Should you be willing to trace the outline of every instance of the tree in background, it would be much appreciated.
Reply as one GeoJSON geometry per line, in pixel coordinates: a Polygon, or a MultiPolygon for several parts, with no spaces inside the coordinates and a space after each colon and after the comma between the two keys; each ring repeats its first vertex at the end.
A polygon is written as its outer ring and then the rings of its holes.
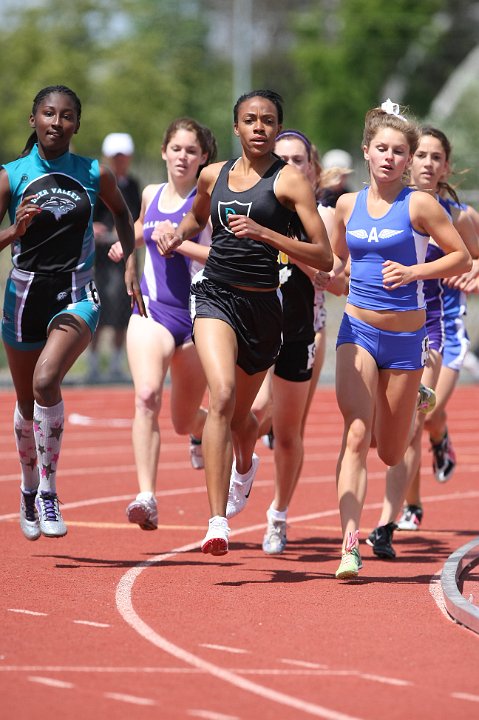
{"type": "MultiPolygon", "coordinates": [[[[239,33],[233,25],[234,7],[241,9],[241,0],[76,0],[75,4],[58,0],[32,0],[19,7],[11,0],[11,10],[0,19],[0,50],[5,70],[0,76],[0,161],[12,160],[22,148],[29,129],[26,122],[32,98],[41,86],[59,83],[71,85],[81,97],[87,122],[77,141],[80,153],[98,156],[102,139],[109,131],[128,131],[135,139],[137,172],[145,183],[156,178],[162,133],[172,116],[191,115],[211,127],[219,142],[219,158],[230,156],[232,133],[232,46],[239,33]]],[[[377,0],[254,0],[250,43],[244,38],[244,53],[251,53],[251,86],[275,88],[285,98],[285,123],[302,128],[323,151],[340,146],[360,158],[359,145],[365,109],[389,96],[406,105],[420,119],[426,116],[433,100],[449,76],[479,41],[478,3],[467,0],[396,0],[389,4],[377,0]]],[[[478,121],[477,105],[468,104],[466,113],[459,118],[467,139],[459,144],[472,146],[478,121]]],[[[456,113],[448,119],[449,126],[458,121],[456,113]]],[[[466,177],[469,184],[475,177],[472,172],[466,177]]]]}

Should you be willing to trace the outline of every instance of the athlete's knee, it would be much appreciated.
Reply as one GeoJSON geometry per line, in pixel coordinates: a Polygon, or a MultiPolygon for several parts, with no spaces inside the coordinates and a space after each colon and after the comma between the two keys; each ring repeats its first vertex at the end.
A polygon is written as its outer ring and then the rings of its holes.
{"type": "Polygon", "coordinates": [[[233,416],[235,406],[236,396],[234,385],[226,384],[210,389],[208,414],[212,416],[224,416],[230,418],[233,416]]]}
{"type": "Polygon", "coordinates": [[[366,453],[371,443],[371,430],[363,420],[359,419],[354,419],[347,428],[346,443],[349,450],[355,453],[366,453]]]}
{"type": "Polygon", "coordinates": [[[158,414],[161,409],[161,388],[153,387],[147,384],[143,384],[135,394],[135,406],[137,411],[141,414],[158,414]]]}
{"type": "Polygon", "coordinates": [[[51,363],[45,363],[36,369],[33,378],[32,386],[34,399],[39,405],[48,406],[57,402],[60,392],[60,388],[62,377],[60,372],[60,368],[51,363]]]}
{"type": "Polygon", "coordinates": [[[398,464],[404,457],[407,447],[397,447],[396,445],[387,443],[389,444],[384,445],[378,444],[377,449],[377,453],[379,457],[383,462],[386,466],[392,467],[398,464]]]}

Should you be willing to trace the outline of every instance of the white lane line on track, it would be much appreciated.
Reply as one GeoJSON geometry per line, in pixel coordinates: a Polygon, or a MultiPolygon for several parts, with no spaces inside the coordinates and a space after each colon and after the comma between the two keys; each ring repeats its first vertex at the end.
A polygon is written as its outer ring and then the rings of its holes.
{"type": "Polygon", "coordinates": [[[87,416],[77,413],[72,413],[67,418],[69,423],[76,425],[100,427],[126,427],[128,428],[132,426],[132,419],[116,418],[108,419],[110,418],[103,418],[87,416]]]}
{"type": "Polygon", "coordinates": [[[304,668],[315,669],[327,670],[329,666],[316,663],[306,661],[291,659],[284,658],[279,661],[285,664],[289,664],[300,667],[304,668]]]}
{"type": "Polygon", "coordinates": [[[298,666],[305,668],[321,670],[321,675],[326,676],[333,676],[358,677],[367,680],[384,684],[389,684],[395,686],[409,686],[413,683],[401,679],[386,677],[368,673],[363,673],[356,670],[331,670],[328,666],[299,660],[287,659],[280,659],[282,663],[298,666]]]}
{"type": "MultiPolygon", "coordinates": [[[[111,496],[83,500],[67,503],[62,503],[62,511],[78,508],[123,502],[131,500],[132,494],[127,495],[111,496]]],[[[439,496],[436,495],[423,497],[423,502],[446,502],[452,500],[458,500],[479,498],[479,491],[471,490],[473,491],[450,493],[439,496]]],[[[204,486],[193,486],[195,487],[180,488],[169,490],[161,490],[156,493],[157,498],[166,497],[171,497],[194,494],[202,494],[207,492],[204,486]]],[[[321,479],[317,478],[305,478],[302,484],[328,482],[333,479],[333,475],[331,478],[321,479]]],[[[18,519],[18,511],[16,512],[0,515],[0,521],[5,521],[14,519],[18,519]]],[[[305,516],[298,520],[288,518],[288,522],[302,522],[304,518],[309,519],[316,519],[326,515],[316,514],[305,516]]],[[[382,503],[373,503],[365,504],[364,511],[382,508],[382,503]]],[[[256,481],[256,486],[270,486],[270,480],[256,481]]],[[[370,479],[375,475],[378,477],[383,477],[385,473],[369,474],[370,479]]],[[[329,511],[329,516],[334,515],[338,515],[339,511],[329,511]]]]}
{"type": "Polygon", "coordinates": [[[157,703],[153,700],[148,698],[138,697],[126,694],[117,693],[111,692],[107,692],[109,693],[104,693],[104,697],[122,702],[143,706],[153,706],[157,703]]]}
{"type": "Polygon", "coordinates": [[[250,653],[250,651],[243,649],[236,648],[220,645],[215,644],[201,643],[200,647],[222,651],[234,654],[246,654],[250,653]]]}
{"type": "MultiPolygon", "coordinates": [[[[59,666],[22,666],[12,665],[0,666],[0,673],[5,672],[13,673],[18,672],[30,672],[43,673],[47,672],[64,673],[73,673],[122,674],[194,675],[207,674],[205,670],[193,667],[137,667],[59,666]]],[[[393,679],[366,673],[360,673],[355,670],[333,670],[321,668],[311,668],[303,667],[283,669],[275,668],[233,668],[229,670],[239,675],[273,677],[358,677],[375,682],[387,683],[398,686],[412,685],[408,681],[393,679]]]]}
{"type": "Polygon", "coordinates": [[[29,615],[36,616],[47,616],[47,613],[35,611],[32,611],[24,609],[8,608],[8,611],[11,612],[29,615]]]}
{"type": "MultiPolygon", "coordinates": [[[[216,665],[174,644],[153,630],[135,611],[132,601],[132,591],[135,581],[145,569],[171,558],[178,554],[199,549],[200,541],[173,550],[169,553],[156,556],[132,568],[124,574],[117,587],[116,602],[118,610],[128,625],[149,642],[175,658],[206,672],[222,681],[227,682],[236,687],[283,706],[291,707],[300,712],[329,720],[360,720],[357,716],[348,715],[314,703],[308,702],[282,692],[271,689],[249,680],[239,674],[216,665]]],[[[241,528],[232,532],[231,537],[264,529],[264,522],[257,525],[241,528]]],[[[338,514],[336,510],[296,517],[296,521],[315,519],[338,514]]]]}
{"type": "MultiPolygon", "coordinates": [[[[116,600],[118,610],[126,622],[139,634],[151,643],[178,659],[183,661],[237,687],[282,705],[292,707],[302,712],[329,720],[351,720],[352,716],[346,715],[335,711],[265,687],[255,682],[248,681],[239,674],[217,666],[172,643],[149,627],[134,610],[132,602],[132,588],[138,576],[147,568],[183,552],[199,549],[200,543],[192,543],[165,554],[157,556],[127,571],[117,587],[116,600]]],[[[291,523],[314,520],[339,514],[337,510],[320,512],[288,519],[291,523]]],[[[450,493],[448,499],[463,499],[467,497],[479,497],[478,491],[463,493],[450,493]]],[[[231,533],[232,537],[243,533],[263,530],[263,524],[239,529],[231,533]]],[[[364,678],[384,682],[385,678],[364,674],[364,678]]],[[[367,504],[364,509],[381,508],[381,503],[367,504]]],[[[445,495],[440,498],[434,496],[426,500],[436,501],[445,500],[445,495]]],[[[392,682],[409,684],[405,681],[392,679],[392,682]]]]}
{"type": "Polygon", "coordinates": [[[28,679],[29,681],[48,686],[53,687],[64,689],[71,689],[75,687],[73,683],[58,680],[54,679],[35,676],[29,676],[28,679]]]}
{"type": "Polygon", "coordinates": [[[194,717],[201,718],[204,720],[240,720],[239,716],[233,716],[205,710],[194,709],[188,711],[188,715],[194,717]]]}
{"type": "Polygon", "coordinates": [[[458,699],[470,701],[475,702],[479,702],[479,697],[478,695],[474,695],[467,693],[453,692],[452,694],[451,692],[451,697],[458,699]]]}
{"type": "Polygon", "coordinates": [[[73,624],[78,624],[90,626],[100,628],[108,628],[112,626],[109,624],[92,621],[82,620],[73,620],[73,624]]]}

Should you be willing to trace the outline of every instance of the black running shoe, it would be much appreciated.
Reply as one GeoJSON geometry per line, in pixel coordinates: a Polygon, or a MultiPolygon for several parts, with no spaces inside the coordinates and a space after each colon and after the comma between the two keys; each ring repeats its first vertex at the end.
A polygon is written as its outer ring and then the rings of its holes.
{"type": "Polygon", "coordinates": [[[393,533],[397,526],[393,521],[385,525],[377,527],[371,532],[366,541],[373,549],[374,554],[378,557],[384,559],[393,559],[397,556],[392,544],[393,533]]]}
{"type": "Polygon", "coordinates": [[[456,455],[446,429],[444,436],[440,442],[436,444],[431,441],[431,448],[433,455],[433,470],[437,481],[441,483],[447,482],[452,476],[456,466],[456,455]]]}

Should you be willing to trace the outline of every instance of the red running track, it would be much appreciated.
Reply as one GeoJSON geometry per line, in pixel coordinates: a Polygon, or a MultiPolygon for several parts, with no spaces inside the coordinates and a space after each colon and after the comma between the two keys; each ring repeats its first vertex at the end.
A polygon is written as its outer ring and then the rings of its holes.
{"type": "MultiPolygon", "coordinates": [[[[203,472],[190,467],[187,441],[172,432],[166,400],[161,417],[163,443],[158,488],[161,526],[157,532],[144,532],[126,522],[124,509],[137,490],[130,434],[133,399],[131,388],[67,388],[64,394],[68,417],[57,484],[69,533],[64,539],[25,540],[18,527],[19,474],[12,430],[13,393],[0,393],[1,484],[0,535],[3,550],[1,611],[0,686],[3,716],[19,720],[55,716],[63,719],[108,718],[239,720],[287,720],[314,717],[336,720],[373,719],[446,720],[479,717],[479,636],[452,621],[445,612],[438,578],[449,554],[479,535],[479,442],[479,386],[459,386],[451,402],[449,428],[458,456],[459,466],[451,482],[441,486],[433,479],[426,443],[424,447],[424,523],[417,533],[395,533],[396,561],[382,561],[362,542],[364,567],[357,581],[334,580],[341,547],[334,476],[342,426],[332,388],[319,386],[307,429],[305,466],[290,512],[287,550],[282,556],[268,557],[260,550],[266,511],[272,496],[273,454],[258,441],[261,463],[248,508],[232,522],[231,552],[221,559],[202,555],[198,548],[209,519],[203,472]]],[[[384,484],[384,466],[372,453],[362,540],[377,522],[384,484]]],[[[478,570],[472,569],[464,586],[477,604],[479,594],[478,570]]]]}

